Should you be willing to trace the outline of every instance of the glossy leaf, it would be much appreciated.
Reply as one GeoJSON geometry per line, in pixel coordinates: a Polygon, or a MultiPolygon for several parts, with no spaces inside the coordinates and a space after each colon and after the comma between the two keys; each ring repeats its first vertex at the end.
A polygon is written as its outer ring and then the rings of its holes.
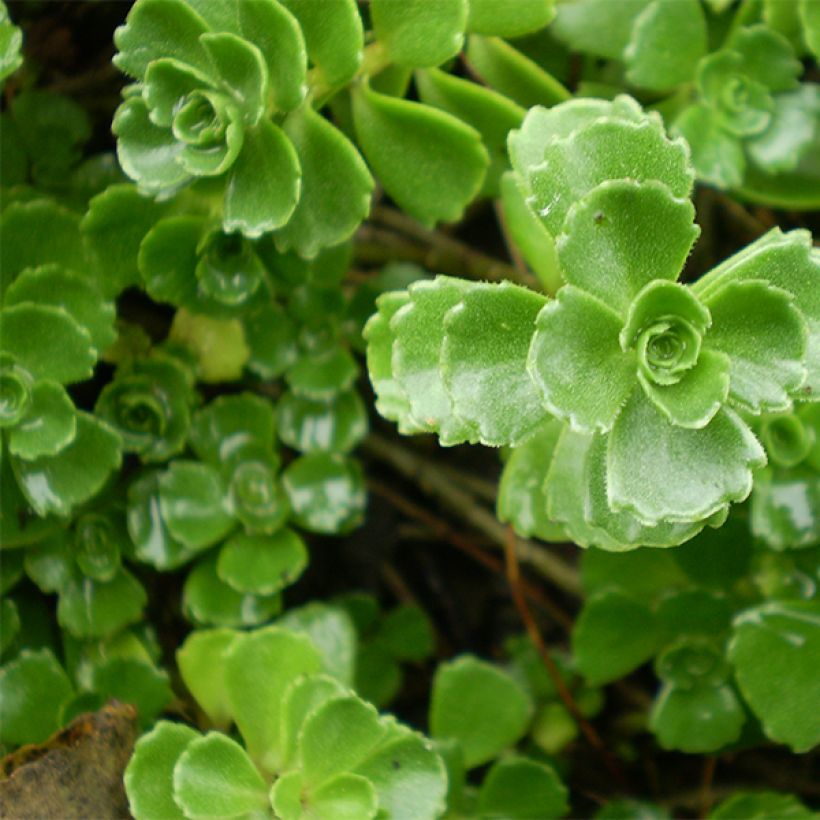
{"type": "Polygon", "coordinates": [[[729,653],[742,692],[761,721],[767,735],[772,739],[788,745],[796,752],[806,751],[818,743],[820,736],[820,711],[816,708],[820,698],[820,684],[815,673],[820,645],[820,610],[816,602],[791,601],[787,602],[772,601],[741,613],[735,620],[735,634],[730,644],[729,653]],[[771,674],[777,668],[778,674],[771,674]]]}
{"type": "Polygon", "coordinates": [[[477,808],[480,816],[502,816],[506,818],[523,818],[532,817],[534,813],[545,818],[555,818],[563,816],[568,811],[567,790],[552,767],[544,763],[520,757],[513,757],[497,761],[487,774],[479,790],[477,808]]]}
{"type": "Polygon", "coordinates": [[[478,133],[451,115],[420,104],[388,97],[363,86],[353,93],[353,112],[357,136],[365,156],[386,191],[403,210],[429,227],[439,221],[452,221],[458,219],[466,206],[476,195],[480,189],[489,160],[478,133]]]}
{"type": "Polygon", "coordinates": [[[527,0],[516,4],[514,8],[501,0],[470,0],[469,8],[468,29],[473,32],[501,37],[516,37],[544,27],[553,19],[555,12],[553,0],[527,0]]]}
{"type": "Polygon", "coordinates": [[[217,732],[211,732],[203,737],[192,740],[178,758],[173,770],[174,800],[188,817],[194,818],[243,816],[263,809],[268,805],[267,788],[265,781],[241,746],[229,737],[217,732]]]}
{"type": "Polygon", "coordinates": [[[162,817],[171,820],[182,820],[185,815],[173,799],[173,773],[177,760],[192,741],[200,737],[199,733],[183,724],[160,721],[153,729],[138,740],[132,757],[125,771],[124,781],[130,809],[137,820],[148,820],[155,817],[162,817]]]}
{"type": "Polygon", "coordinates": [[[327,451],[346,453],[356,447],[367,434],[368,426],[367,413],[363,402],[357,391],[351,389],[337,395],[327,402],[314,400],[289,391],[280,398],[276,411],[280,438],[287,445],[302,452],[327,451]]]}
{"type": "Polygon", "coordinates": [[[525,690],[503,670],[468,655],[439,666],[434,679],[430,712],[430,733],[435,738],[452,738],[458,740],[464,752],[465,764],[469,769],[489,761],[518,740],[526,731],[532,712],[532,704],[525,690]]]}
{"type": "Polygon", "coordinates": [[[221,548],[217,565],[217,573],[221,579],[239,592],[265,596],[273,594],[295,582],[307,566],[308,556],[304,542],[291,530],[285,528],[272,535],[248,535],[240,533],[231,537],[221,548]]]}
{"type": "Polygon", "coordinates": [[[305,354],[298,358],[285,374],[286,380],[291,390],[298,395],[315,400],[329,400],[340,393],[349,390],[355,380],[358,370],[355,360],[348,350],[342,347],[336,346],[313,355],[305,354]]]}
{"type": "Polygon", "coordinates": [[[313,453],[296,458],[283,472],[283,482],[293,510],[294,521],[303,528],[311,532],[327,534],[348,532],[360,523],[367,502],[361,468],[357,462],[336,454],[313,453]]]}
{"type": "Polygon", "coordinates": [[[8,446],[10,453],[23,459],[30,460],[45,456],[56,455],[75,438],[77,424],[74,404],[62,386],[50,381],[42,381],[33,385],[30,394],[30,402],[23,416],[15,427],[9,431],[8,446]]]}

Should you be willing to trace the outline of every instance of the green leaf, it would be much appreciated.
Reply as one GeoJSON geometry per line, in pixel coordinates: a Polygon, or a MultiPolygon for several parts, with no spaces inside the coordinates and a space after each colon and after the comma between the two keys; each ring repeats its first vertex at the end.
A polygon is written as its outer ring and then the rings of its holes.
{"type": "Polygon", "coordinates": [[[768,285],[765,281],[730,282],[707,301],[712,317],[712,325],[706,338],[707,345],[724,353],[730,361],[730,396],[743,409],[756,414],[786,410],[791,406],[791,396],[804,382],[807,373],[803,364],[806,342],[806,327],[801,315],[793,305],[794,298],[790,292],[768,285]]]}
{"type": "MultiPolygon", "coordinates": [[[[507,42],[496,37],[486,37],[473,34],[469,38],[466,54],[471,68],[492,88],[525,108],[537,105],[553,105],[570,99],[570,93],[566,88],[539,65],[507,42]]],[[[516,19],[520,19],[517,12],[518,4],[516,4],[516,19]]]]}
{"type": "Polygon", "coordinates": [[[366,494],[361,467],[357,462],[337,454],[321,453],[310,453],[294,460],[283,473],[283,482],[291,502],[295,523],[308,531],[323,534],[340,534],[352,530],[361,522],[366,504],[366,494]]]}
{"type": "MultiPolygon", "coordinates": [[[[537,317],[546,300],[543,296],[508,282],[499,285],[481,283],[470,287],[444,316],[444,338],[441,347],[441,371],[451,400],[453,413],[471,430],[476,430],[480,442],[491,446],[519,444],[529,436],[546,416],[537,388],[527,370],[527,357],[537,317]]],[[[405,342],[397,327],[398,349],[405,342]]]]}
{"type": "Polygon", "coordinates": [[[243,635],[234,642],[226,654],[225,682],[231,711],[252,758],[266,771],[274,773],[279,771],[281,763],[280,729],[282,718],[283,696],[289,685],[300,676],[319,673],[321,666],[320,656],[307,636],[294,634],[278,627],[269,627],[243,635]]]}
{"type": "Polygon", "coordinates": [[[640,182],[656,180],[666,185],[675,197],[688,198],[691,189],[693,176],[685,143],[681,140],[671,141],[665,135],[661,121],[654,115],[646,115],[636,122],[607,118],[595,121],[574,131],[567,137],[554,139],[544,149],[543,163],[530,170],[529,181],[533,194],[530,204],[539,214],[550,232],[555,236],[561,230],[570,207],[596,186],[607,180],[631,179],[640,182]]]}
{"type": "Polygon", "coordinates": [[[172,537],[162,517],[160,506],[160,472],[155,470],[144,473],[130,484],[128,491],[127,527],[134,549],[134,555],[137,560],[151,565],[160,570],[170,570],[182,565],[191,559],[195,552],[172,537]]]}
{"type": "Polygon", "coordinates": [[[335,395],[330,401],[318,401],[287,391],[279,400],[276,410],[279,434],[283,443],[302,452],[328,451],[346,453],[355,448],[367,434],[368,426],[367,410],[357,390],[352,389],[335,395]]]}
{"type": "Polygon", "coordinates": [[[235,525],[231,515],[226,510],[226,494],[218,472],[214,467],[193,461],[175,460],[159,478],[160,506],[163,519],[172,537],[191,549],[197,549],[216,543],[231,531],[235,525]]]}
{"type": "Polygon", "coordinates": [[[183,820],[184,816],[173,797],[173,772],[177,761],[189,744],[200,736],[198,732],[182,724],[160,721],[150,732],[142,736],[137,742],[132,756],[125,771],[124,782],[130,810],[137,820],[149,820],[160,817],[169,820],[183,820]]]}
{"type": "Polygon", "coordinates": [[[96,581],[106,582],[112,580],[120,569],[122,552],[129,552],[131,546],[123,523],[119,517],[110,514],[91,512],[84,512],[74,522],[73,553],[76,563],[82,574],[96,581]]]}
{"type": "MultiPolygon", "coordinates": [[[[140,97],[131,97],[122,103],[115,113],[111,130],[117,138],[117,155],[120,165],[127,175],[136,181],[141,189],[151,193],[156,193],[179,186],[190,180],[190,174],[179,161],[186,144],[178,141],[170,130],[155,125],[150,121],[147,104],[140,97]]],[[[163,0],[152,0],[152,6],[163,6],[163,0]]],[[[173,0],[168,6],[177,5],[180,0],[173,0]]]]}
{"type": "Polygon", "coordinates": [[[208,31],[208,25],[191,7],[181,0],[143,0],[133,6],[126,20],[126,24],[115,31],[114,41],[119,53],[112,59],[117,68],[135,78],[142,79],[148,66],[152,61],[168,56],[205,72],[209,72],[210,66],[199,39],[200,35],[208,31]]]}
{"type": "Polygon", "coordinates": [[[820,54],[820,13],[816,5],[807,0],[798,0],[798,8],[803,27],[804,36],[808,47],[816,57],[820,54]]]}
{"type": "Polygon", "coordinates": [[[651,601],[669,589],[674,589],[687,583],[686,575],[682,572],[675,560],[676,551],[663,551],[646,548],[641,548],[624,555],[617,555],[598,549],[585,550],[581,556],[581,570],[583,587],[590,594],[612,587],[637,600],[651,601]]]}
{"type": "Polygon", "coordinates": [[[575,286],[567,285],[559,291],[557,299],[547,304],[538,315],[529,355],[528,367],[531,377],[541,392],[541,399],[546,408],[559,417],[569,419],[574,429],[591,431],[596,428],[606,430],[611,428],[635,384],[636,363],[631,353],[623,351],[618,341],[622,320],[608,305],[575,286]],[[588,378],[591,373],[597,374],[594,382],[588,378]]]}
{"type": "Polygon", "coordinates": [[[4,743],[14,745],[43,742],[59,728],[58,717],[60,705],[72,695],[72,686],[66,674],[49,649],[42,649],[35,651],[24,649],[17,658],[0,668],[0,737],[4,743]]]}
{"type": "Polygon", "coordinates": [[[432,655],[435,647],[435,638],[430,621],[421,609],[415,605],[402,605],[392,610],[384,619],[375,638],[379,645],[389,648],[394,657],[407,662],[420,662],[432,655]]]}
{"type": "Polygon", "coordinates": [[[353,772],[363,776],[375,787],[378,796],[380,812],[396,820],[415,820],[440,817],[444,814],[447,789],[447,774],[441,759],[427,739],[419,734],[404,729],[400,731],[394,725],[393,732],[395,739],[383,745],[353,772]]]}
{"type": "Polygon", "coordinates": [[[7,11],[4,6],[0,11],[0,83],[17,70],[22,63],[23,58],[21,53],[22,41],[22,32],[18,27],[11,24],[7,11]]]}
{"type": "Polygon", "coordinates": [[[393,62],[411,67],[423,67],[439,65],[454,56],[460,51],[467,22],[468,0],[441,0],[434,4],[420,0],[407,0],[400,4],[387,0],[373,0],[371,10],[374,32],[378,40],[385,48],[393,62]]]}
{"type": "Polygon", "coordinates": [[[507,673],[495,666],[470,656],[462,657],[439,666],[434,679],[429,719],[431,736],[435,738],[452,738],[458,740],[464,752],[465,765],[469,769],[491,760],[522,737],[528,727],[532,712],[532,704],[525,690],[507,673]]]}
{"type": "MultiPolygon", "coordinates": [[[[720,529],[706,528],[697,537],[682,545],[672,553],[675,561],[691,581],[700,586],[724,590],[743,577],[748,571],[751,554],[751,544],[747,523],[737,516],[731,516],[720,529]]],[[[760,473],[755,476],[756,483],[760,473]]]]}
{"type": "Polygon", "coordinates": [[[574,661],[578,670],[588,682],[596,685],[610,682],[625,676],[652,658],[659,646],[660,632],[657,621],[649,607],[618,591],[611,590],[597,593],[588,599],[574,625],[572,635],[572,648],[574,661]]]}
{"type": "Polygon", "coordinates": [[[376,817],[378,810],[378,796],[372,783],[367,779],[359,775],[344,773],[327,781],[313,792],[310,802],[310,808],[320,816],[331,817],[335,820],[369,820],[376,817]]]}
{"type": "Polygon", "coordinates": [[[298,22],[284,5],[273,0],[244,0],[237,4],[239,22],[243,36],[260,50],[267,63],[273,105],[281,111],[288,111],[298,107],[305,95],[307,62],[304,39],[298,22]]]}
{"type": "Polygon", "coordinates": [[[402,209],[428,227],[439,221],[453,221],[459,218],[467,205],[480,191],[489,159],[477,132],[451,115],[424,105],[380,94],[363,85],[353,92],[353,113],[357,137],[367,160],[387,192],[402,209]]]}
{"type": "Polygon", "coordinates": [[[60,591],[57,613],[57,619],[62,628],[79,638],[99,638],[115,633],[127,625],[139,621],[147,602],[146,590],[127,569],[120,568],[110,581],[99,581],[76,573],[60,591]]]}
{"type": "Polygon", "coordinates": [[[306,104],[290,114],[283,124],[283,129],[295,148],[301,169],[301,186],[298,204],[289,221],[276,234],[277,247],[283,251],[293,249],[304,258],[313,259],[323,248],[336,245],[349,238],[369,212],[374,182],[360,154],[344,134],[323,117],[306,104]]]}
{"type": "Polygon", "coordinates": [[[188,619],[198,624],[237,627],[255,626],[269,620],[281,610],[281,599],[279,595],[261,596],[239,593],[219,578],[216,568],[218,555],[212,553],[200,561],[189,574],[183,589],[183,609],[188,619]]]}
{"type": "Polygon", "coordinates": [[[267,787],[265,781],[242,747],[229,737],[217,732],[210,733],[189,743],[176,762],[173,773],[174,799],[188,818],[219,818],[243,816],[263,810],[268,804],[267,787]]]}
{"type": "Polygon", "coordinates": [[[811,820],[816,814],[802,804],[794,795],[777,793],[772,791],[757,791],[751,792],[739,791],[720,803],[709,815],[710,820],[734,820],[734,818],[743,817],[752,820],[764,820],[775,817],[785,820],[811,820]]]}
{"type": "Polygon", "coordinates": [[[352,685],[356,660],[357,636],[352,622],[347,612],[337,607],[324,604],[320,602],[313,602],[296,609],[291,609],[278,621],[278,625],[287,628],[290,632],[306,634],[322,657],[322,671],[347,685],[352,685]]]}
{"type": "Polygon", "coordinates": [[[747,717],[732,688],[728,685],[712,686],[698,686],[687,688],[665,684],[653,705],[650,717],[650,726],[661,747],[696,754],[714,752],[738,740],[747,717]]]}
{"type": "Polygon", "coordinates": [[[217,728],[226,729],[233,720],[227,693],[225,677],[225,655],[239,635],[235,630],[224,629],[197,630],[189,634],[182,646],[176,652],[176,661],[183,681],[212,724],[217,728]]]}
{"type": "Polygon", "coordinates": [[[638,390],[633,393],[620,413],[609,438],[607,475],[609,501],[614,510],[626,509],[648,524],[664,520],[687,522],[706,518],[731,502],[745,500],[752,488],[751,469],[765,464],[765,453],[747,426],[729,408],[724,408],[702,429],[675,428],[638,390]]]}
{"type": "Polygon", "coordinates": [[[794,469],[780,470],[766,469],[756,472],[750,507],[750,526],[755,536],[762,539],[770,548],[778,550],[811,546],[820,542],[820,480],[816,471],[799,467],[794,469]]]}
{"type": "Polygon", "coordinates": [[[276,441],[276,428],[274,412],[270,402],[255,394],[245,392],[240,394],[219,396],[195,414],[191,427],[190,443],[195,453],[204,461],[214,467],[221,467],[241,461],[247,451],[254,452],[258,449],[273,452],[276,441]]]}
{"type": "Polygon", "coordinates": [[[808,751],[820,741],[820,683],[816,671],[820,658],[820,605],[814,601],[770,601],[740,614],[734,621],[734,636],[730,644],[729,653],[741,691],[762,723],[767,736],[776,741],[787,744],[797,753],[808,751]]]}
{"type": "Polygon", "coordinates": [[[158,716],[171,701],[173,696],[167,672],[156,668],[152,663],[138,658],[124,658],[112,657],[93,669],[92,681],[93,688],[106,702],[112,699],[124,703],[129,703],[136,708],[140,726],[143,729],[152,726],[158,716]]]}
{"type": "Polygon", "coordinates": [[[265,119],[257,127],[246,131],[242,150],[232,168],[226,189],[224,208],[223,226],[226,232],[238,231],[249,237],[256,237],[285,225],[294,213],[300,192],[300,163],[293,145],[281,128],[265,119]]]}
{"type": "Polygon", "coordinates": [[[345,347],[335,346],[315,354],[302,354],[285,373],[287,384],[294,393],[309,399],[329,401],[338,394],[350,390],[358,374],[358,367],[354,358],[345,347]]]}
{"type": "Polygon", "coordinates": [[[197,291],[196,269],[198,258],[197,249],[205,228],[205,220],[198,216],[171,216],[156,223],[146,234],[139,247],[138,264],[148,293],[154,300],[180,306],[195,300],[197,291]]]}
{"type": "Polygon", "coordinates": [[[654,0],[635,19],[623,57],[628,66],[626,76],[631,83],[639,87],[660,91],[667,90],[691,80],[698,62],[707,49],[707,27],[704,13],[699,0],[677,0],[673,3],[654,0]]]}
{"type": "Polygon", "coordinates": [[[217,575],[238,592],[265,596],[274,594],[295,582],[307,566],[308,554],[304,543],[298,535],[286,527],[271,535],[251,535],[239,533],[231,537],[220,550],[217,566],[217,575]]]}
{"type": "Polygon", "coordinates": [[[80,274],[88,271],[91,266],[79,230],[80,219],[76,214],[47,199],[37,199],[29,202],[12,202],[5,206],[0,219],[0,234],[3,240],[0,244],[0,280],[3,292],[10,282],[24,269],[53,263],[80,274]]]}
{"type": "Polygon", "coordinates": [[[26,460],[57,454],[73,440],[76,434],[76,412],[73,403],[63,387],[51,381],[42,381],[33,385],[30,394],[30,403],[19,423],[9,431],[8,447],[11,454],[26,460]]]}
{"type": "Polygon", "coordinates": [[[569,808],[567,790],[552,767],[547,764],[521,757],[512,757],[496,762],[485,777],[478,794],[477,810],[480,817],[529,818],[536,816],[547,818],[557,818],[566,814],[569,808]]]}
{"type": "Polygon", "coordinates": [[[245,339],[250,350],[250,355],[246,363],[247,368],[262,378],[268,380],[272,380],[282,375],[288,367],[294,363],[298,355],[297,340],[297,329],[294,322],[279,304],[271,302],[258,310],[242,316],[242,321],[245,339]]]}
{"type": "Polygon", "coordinates": [[[343,0],[329,4],[317,4],[311,0],[281,0],[298,21],[306,43],[308,55],[327,83],[332,86],[342,85],[353,77],[361,63],[363,44],[363,26],[355,0],[343,0]]]}
{"type": "Polygon", "coordinates": [[[657,279],[676,280],[700,231],[694,224],[694,207],[690,201],[673,197],[668,187],[654,180],[641,183],[622,179],[603,182],[571,206],[556,245],[563,276],[567,282],[597,297],[623,315],[644,286],[657,279]]]}
{"type": "Polygon", "coordinates": [[[119,468],[121,461],[121,444],[119,436],[102,421],[89,414],[77,411],[76,420],[76,433],[72,441],[57,454],[26,461],[16,458],[11,459],[12,467],[21,490],[38,515],[43,516],[53,513],[66,517],[73,507],[89,499],[101,489],[113,470],[119,468]]]}
{"type": "Polygon", "coordinates": [[[542,28],[550,22],[555,15],[554,0],[525,0],[517,2],[514,6],[501,0],[470,0],[469,7],[468,30],[475,33],[505,37],[517,37],[542,28]]]}
{"type": "Polygon", "coordinates": [[[200,42],[212,64],[215,75],[220,77],[223,87],[229,92],[241,111],[244,124],[254,127],[266,112],[268,89],[268,74],[267,65],[261,53],[256,47],[234,34],[223,32],[203,34],[200,38],[200,42]]]}
{"type": "Polygon", "coordinates": [[[337,775],[352,770],[368,758],[385,735],[386,729],[373,706],[353,695],[331,699],[308,715],[301,729],[299,740],[299,753],[302,772],[306,785],[316,787],[337,775]]]}
{"type": "Polygon", "coordinates": [[[761,83],[773,91],[784,91],[796,88],[798,84],[798,78],[802,72],[802,67],[791,45],[784,36],[764,25],[738,27],[732,34],[727,44],[731,49],[743,57],[743,72],[754,81],[761,83]]]}
{"type": "Polygon", "coordinates": [[[556,36],[570,45],[574,51],[591,53],[603,57],[616,60],[622,59],[623,52],[629,44],[636,19],[652,0],[623,0],[616,6],[608,0],[582,0],[571,4],[558,3],[557,8],[557,16],[551,29],[556,36]]]}
{"type": "Polygon", "coordinates": [[[544,481],[556,444],[565,424],[556,419],[547,419],[526,441],[514,448],[504,466],[499,485],[496,510],[499,520],[511,523],[518,534],[527,537],[534,536],[542,540],[564,542],[567,537],[562,526],[550,518],[547,512],[547,500],[544,488],[544,481]]]}
{"type": "Polygon", "coordinates": [[[193,67],[172,58],[161,58],[151,62],[148,66],[142,87],[142,97],[149,109],[149,117],[152,123],[163,128],[171,128],[178,110],[185,105],[189,94],[197,91],[212,90],[214,86],[208,77],[193,67]]]}
{"type": "Polygon", "coordinates": [[[96,359],[96,351],[92,344],[90,334],[66,311],[60,307],[25,302],[1,309],[0,316],[3,328],[2,350],[15,358],[19,364],[35,378],[66,384],[85,380],[91,376],[96,359]]]}
{"type": "Polygon", "coordinates": [[[686,108],[674,122],[673,131],[687,140],[691,150],[691,160],[699,179],[723,189],[737,188],[743,181],[746,163],[742,145],[736,137],[724,130],[713,112],[704,105],[696,104],[686,108]]]}

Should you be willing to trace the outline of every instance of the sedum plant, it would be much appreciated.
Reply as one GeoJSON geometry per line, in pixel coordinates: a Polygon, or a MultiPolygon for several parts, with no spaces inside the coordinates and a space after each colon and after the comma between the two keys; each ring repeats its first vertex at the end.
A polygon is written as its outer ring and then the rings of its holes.
{"type": "MultiPolygon", "coordinates": [[[[708,523],[720,525],[731,502],[744,500],[752,489],[752,470],[765,464],[765,453],[743,416],[788,409],[815,394],[816,285],[819,268],[806,233],[773,231],[690,286],[676,282],[698,232],[689,195],[694,177],[685,143],[668,139],[658,117],[645,115],[633,101],[622,96],[611,103],[579,100],[531,112],[509,141],[515,183],[538,222],[528,223],[546,253],[554,247],[561,281],[553,299],[513,285],[472,284],[443,276],[382,297],[368,327],[369,365],[381,414],[398,421],[401,432],[436,431],[443,445],[469,441],[533,449],[515,462],[516,482],[535,486],[536,498],[526,499],[525,528],[535,532],[534,515],[561,523],[575,541],[615,550],[643,544],[668,547],[685,541],[708,523]]],[[[514,489],[503,501],[510,516],[517,515],[514,489]]]]}

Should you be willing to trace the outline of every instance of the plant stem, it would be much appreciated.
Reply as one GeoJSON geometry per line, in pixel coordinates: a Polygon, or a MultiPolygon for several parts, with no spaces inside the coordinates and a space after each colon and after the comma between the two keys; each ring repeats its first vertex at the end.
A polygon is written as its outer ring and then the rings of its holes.
{"type": "Polygon", "coordinates": [[[319,68],[311,69],[308,73],[307,82],[310,95],[314,102],[314,107],[317,111],[322,108],[338,93],[352,83],[361,78],[374,76],[389,66],[390,62],[388,53],[380,42],[374,41],[367,45],[364,49],[361,63],[354,77],[346,83],[339,85],[330,85],[319,68]]]}
{"type": "Polygon", "coordinates": [[[717,757],[713,755],[708,755],[704,760],[702,774],[699,812],[699,816],[703,818],[707,818],[711,810],[713,802],[712,788],[717,761],[717,757]]]}
{"type": "Polygon", "coordinates": [[[623,788],[628,788],[625,776],[617,761],[609,752],[604,742],[596,730],[581,712],[552,657],[524,596],[518,560],[516,537],[512,527],[508,524],[505,545],[505,562],[508,580],[513,600],[530,639],[537,650],[562,702],[573,717],[590,745],[597,751],[608,770],[623,788]]]}
{"type": "MultiPolygon", "coordinates": [[[[497,520],[492,512],[479,505],[471,495],[461,488],[453,484],[450,478],[440,472],[436,464],[429,463],[409,450],[375,434],[371,434],[363,445],[365,451],[373,457],[390,465],[407,478],[416,482],[422,491],[438,499],[463,520],[485,535],[500,548],[504,548],[507,538],[507,528],[497,520]]],[[[517,554],[521,561],[531,565],[542,575],[563,591],[575,597],[581,597],[581,586],[577,570],[561,558],[528,539],[516,538],[517,554]]]]}

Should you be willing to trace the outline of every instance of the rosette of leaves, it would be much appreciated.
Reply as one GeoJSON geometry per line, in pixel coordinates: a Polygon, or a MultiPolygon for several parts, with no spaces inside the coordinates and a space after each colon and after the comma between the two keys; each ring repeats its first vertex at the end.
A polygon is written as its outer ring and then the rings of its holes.
{"type": "Polygon", "coordinates": [[[444,766],[427,739],[388,716],[382,716],[337,679],[323,673],[322,656],[308,636],[277,626],[244,633],[224,629],[193,632],[177,654],[183,679],[211,724],[226,730],[235,723],[241,743],[221,731],[200,732],[185,725],[162,721],[139,740],[124,776],[131,812],[136,818],[237,817],[252,813],[271,814],[288,820],[310,816],[373,818],[436,818],[443,812],[447,783],[444,766]]]}
{"type": "Polygon", "coordinates": [[[663,747],[693,753],[713,752],[740,742],[758,742],[765,737],[790,746],[796,752],[807,750],[820,740],[820,723],[802,716],[813,715],[820,701],[820,690],[810,671],[820,648],[820,613],[816,575],[818,549],[795,551],[792,555],[774,552],[752,543],[744,515],[736,513],[720,531],[707,530],[674,551],[637,550],[625,555],[612,556],[593,548],[582,556],[582,578],[588,597],[572,631],[574,665],[589,683],[599,685],[618,680],[653,658],[662,685],[649,711],[649,727],[663,747]],[[761,723],[749,719],[749,712],[761,723]]]}
{"type": "Polygon", "coordinates": [[[758,422],[758,433],[768,455],[769,465],[757,473],[750,503],[750,525],[753,533],[773,549],[784,549],[816,546],[820,541],[820,404],[799,404],[792,413],[763,415],[758,422]]]}
{"type": "Polygon", "coordinates": [[[531,481],[519,472],[514,482],[529,503],[546,504],[547,520],[565,525],[575,540],[615,549],[641,545],[669,546],[683,542],[708,523],[720,525],[731,501],[745,500],[752,488],[752,469],[765,463],[765,454],[740,412],[754,415],[792,407],[793,398],[815,395],[819,267],[806,232],[771,232],[690,287],[676,281],[698,231],[689,197],[693,176],[684,142],[668,140],[659,117],[645,115],[633,101],[622,96],[614,101],[580,100],[531,112],[509,142],[516,183],[531,210],[530,235],[547,252],[555,248],[562,282],[554,300],[510,284],[475,284],[443,276],[382,297],[366,329],[369,368],[380,414],[398,422],[401,433],[435,431],[444,445],[476,440],[489,445],[533,446],[531,481]],[[560,431],[548,418],[564,422],[560,431]]]}
{"type": "Polygon", "coordinates": [[[361,45],[361,25],[353,3],[339,3],[334,16],[346,24],[344,44],[335,48],[313,12],[301,3],[285,4],[270,0],[248,3],[231,1],[225,9],[194,0],[139,0],[116,35],[115,65],[137,81],[126,92],[112,124],[122,169],[147,193],[166,195],[196,180],[212,181],[222,193],[221,218],[224,229],[254,237],[277,229],[279,244],[309,256],[348,237],[367,213],[373,182],[361,157],[344,135],[314,111],[306,97],[308,52],[317,64],[336,72],[334,80],[348,79],[356,69],[361,45]],[[346,66],[337,64],[352,49],[354,53],[346,66]],[[327,184],[326,172],[337,177],[327,184]]]}
{"type": "Polygon", "coordinates": [[[802,66],[788,41],[762,24],[736,30],[722,48],[701,60],[695,73],[699,100],[683,110],[672,125],[688,142],[692,150],[692,159],[698,178],[722,188],[743,189],[748,163],[767,176],[794,171],[805,154],[815,148],[820,121],[820,89],[817,85],[799,83],[802,66]]]}
{"type": "Polygon", "coordinates": [[[448,768],[447,816],[475,817],[494,816],[559,818],[568,812],[567,789],[549,763],[512,752],[513,747],[524,738],[532,722],[534,704],[528,687],[502,668],[465,654],[438,667],[433,683],[429,715],[430,732],[448,768]],[[468,784],[468,772],[487,763],[491,763],[479,787],[468,784]]]}
{"type": "Polygon", "coordinates": [[[122,436],[124,451],[136,453],[144,463],[162,462],[182,452],[187,441],[191,412],[197,398],[193,383],[193,374],[182,360],[159,350],[149,357],[127,358],[119,364],[112,380],[101,391],[95,407],[96,416],[105,420],[122,436]]]}
{"type": "Polygon", "coordinates": [[[14,25],[10,19],[5,2],[0,1],[0,84],[19,68],[22,63],[22,33],[18,27],[14,25]]]}
{"type": "Polygon", "coordinates": [[[110,505],[79,514],[67,529],[59,531],[40,543],[30,546],[25,553],[24,565],[27,576],[45,593],[58,595],[57,620],[62,629],[79,639],[104,638],[141,619],[147,600],[147,595],[142,585],[124,565],[124,558],[129,557],[132,549],[122,513],[110,505]]]}
{"type": "Polygon", "coordinates": [[[160,652],[157,642],[143,631],[127,630],[103,641],[79,642],[64,635],[64,647],[61,653],[53,647],[25,647],[8,658],[0,669],[0,741],[12,747],[32,743],[41,743],[79,714],[100,708],[111,698],[136,706],[140,725],[146,729],[172,698],[168,674],[157,666],[160,652]],[[64,657],[62,664],[57,655],[64,657]]]}
{"type": "Polygon", "coordinates": [[[692,79],[698,61],[707,50],[708,33],[706,16],[700,0],[628,0],[618,4],[603,0],[573,0],[557,5],[557,15],[550,31],[574,51],[615,61],[624,66],[626,81],[632,86],[653,91],[668,91],[692,79]]]}
{"type": "Polygon", "coordinates": [[[3,450],[19,489],[8,500],[8,514],[4,514],[4,537],[12,543],[28,540],[19,522],[29,518],[29,507],[40,517],[52,514],[67,516],[75,506],[97,493],[120,460],[120,438],[104,421],[77,409],[65,386],[90,379],[99,356],[115,339],[113,302],[105,298],[89,270],[78,232],[78,217],[48,200],[9,204],[0,221],[2,285],[0,360],[2,400],[0,407],[3,450]],[[38,233],[41,229],[48,232],[48,238],[38,233]]]}

